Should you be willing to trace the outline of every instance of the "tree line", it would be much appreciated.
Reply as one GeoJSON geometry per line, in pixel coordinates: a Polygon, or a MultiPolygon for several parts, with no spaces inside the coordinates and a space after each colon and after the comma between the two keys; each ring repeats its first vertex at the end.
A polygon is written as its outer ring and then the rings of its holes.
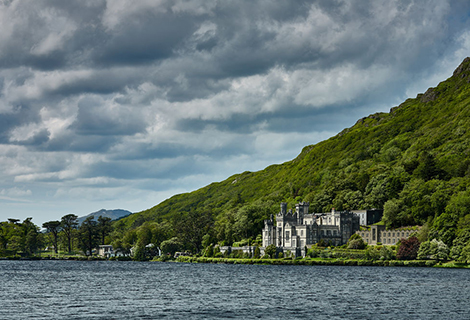
{"type": "Polygon", "coordinates": [[[33,223],[31,218],[27,218],[22,222],[18,219],[9,219],[0,223],[0,256],[6,257],[11,256],[23,256],[28,257],[36,255],[42,251],[47,250],[59,255],[59,248],[63,252],[70,254],[80,252],[88,256],[93,254],[94,249],[106,243],[106,237],[110,234],[113,229],[110,218],[99,216],[97,220],[92,216],[88,217],[80,225],[76,214],[67,214],[59,220],[54,220],[43,223],[42,226],[45,230],[41,232],[41,228],[33,223]]]}

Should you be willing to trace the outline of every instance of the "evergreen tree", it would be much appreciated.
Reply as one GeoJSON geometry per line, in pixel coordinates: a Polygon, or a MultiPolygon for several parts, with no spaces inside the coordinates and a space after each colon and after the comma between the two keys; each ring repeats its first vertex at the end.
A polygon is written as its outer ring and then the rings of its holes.
{"type": "Polygon", "coordinates": [[[61,227],[65,235],[68,247],[68,253],[72,253],[72,247],[73,231],[77,228],[78,224],[78,216],[74,214],[67,214],[61,218],[61,227]]]}
{"type": "Polygon", "coordinates": [[[100,240],[100,244],[103,245],[105,244],[105,238],[112,230],[111,218],[107,217],[99,216],[98,218],[98,222],[97,226],[99,234],[100,240]]]}
{"type": "Polygon", "coordinates": [[[52,234],[52,240],[54,248],[54,251],[57,255],[58,251],[58,236],[61,226],[61,222],[59,221],[51,221],[43,223],[42,227],[47,229],[47,232],[51,234],[52,234]]]}
{"type": "Polygon", "coordinates": [[[99,232],[97,223],[94,219],[94,216],[90,216],[83,221],[79,228],[79,232],[80,246],[85,255],[92,255],[94,249],[98,246],[99,242],[99,232]]]}

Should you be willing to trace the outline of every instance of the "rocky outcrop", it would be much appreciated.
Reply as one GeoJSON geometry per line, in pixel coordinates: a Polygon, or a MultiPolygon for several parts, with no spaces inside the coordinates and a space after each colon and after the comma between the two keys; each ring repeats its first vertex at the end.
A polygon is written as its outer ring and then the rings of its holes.
{"type": "MultiPolygon", "coordinates": [[[[463,60],[463,61],[455,70],[453,74],[454,78],[455,77],[465,78],[469,76],[470,72],[470,57],[468,57],[463,60]]],[[[467,82],[470,82],[470,77],[468,81],[467,79],[467,82]]]]}

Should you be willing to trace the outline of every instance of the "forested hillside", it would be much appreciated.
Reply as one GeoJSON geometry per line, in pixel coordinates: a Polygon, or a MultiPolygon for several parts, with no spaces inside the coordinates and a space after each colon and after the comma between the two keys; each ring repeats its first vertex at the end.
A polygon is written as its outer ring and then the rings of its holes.
{"type": "Polygon", "coordinates": [[[452,77],[413,99],[409,99],[386,113],[378,113],[359,120],[354,126],[325,141],[304,148],[294,160],[278,165],[272,165],[261,171],[236,174],[221,182],[214,183],[190,193],[177,195],[148,210],[133,214],[114,223],[115,230],[111,238],[115,246],[127,247],[152,243],[158,244],[169,239],[188,250],[199,251],[205,244],[218,242],[228,244],[238,241],[255,240],[261,231],[263,221],[272,213],[277,213],[281,201],[286,201],[290,207],[297,201],[309,201],[311,212],[325,212],[333,207],[338,210],[349,209],[384,208],[384,223],[389,227],[412,225],[425,225],[424,230],[429,230],[430,237],[441,239],[450,246],[454,240],[468,242],[470,233],[470,192],[468,188],[470,181],[470,58],[467,58],[455,71],[452,77]]]}

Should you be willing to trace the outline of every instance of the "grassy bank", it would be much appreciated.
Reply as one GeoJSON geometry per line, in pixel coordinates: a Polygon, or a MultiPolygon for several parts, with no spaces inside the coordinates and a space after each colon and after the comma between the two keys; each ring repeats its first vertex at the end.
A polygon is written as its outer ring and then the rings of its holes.
{"type": "Polygon", "coordinates": [[[375,260],[353,259],[334,259],[316,258],[294,259],[289,258],[281,259],[247,259],[225,258],[192,257],[188,256],[181,256],[175,261],[189,263],[213,263],[236,264],[247,264],[270,265],[304,265],[309,266],[320,265],[343,266],[383,266],[406,267],[435,267],[458,268],[469,268],[470,266],[466,264],[457,263],[453,261],[449,262],[441,262],[434,260],[375,260]]]}

